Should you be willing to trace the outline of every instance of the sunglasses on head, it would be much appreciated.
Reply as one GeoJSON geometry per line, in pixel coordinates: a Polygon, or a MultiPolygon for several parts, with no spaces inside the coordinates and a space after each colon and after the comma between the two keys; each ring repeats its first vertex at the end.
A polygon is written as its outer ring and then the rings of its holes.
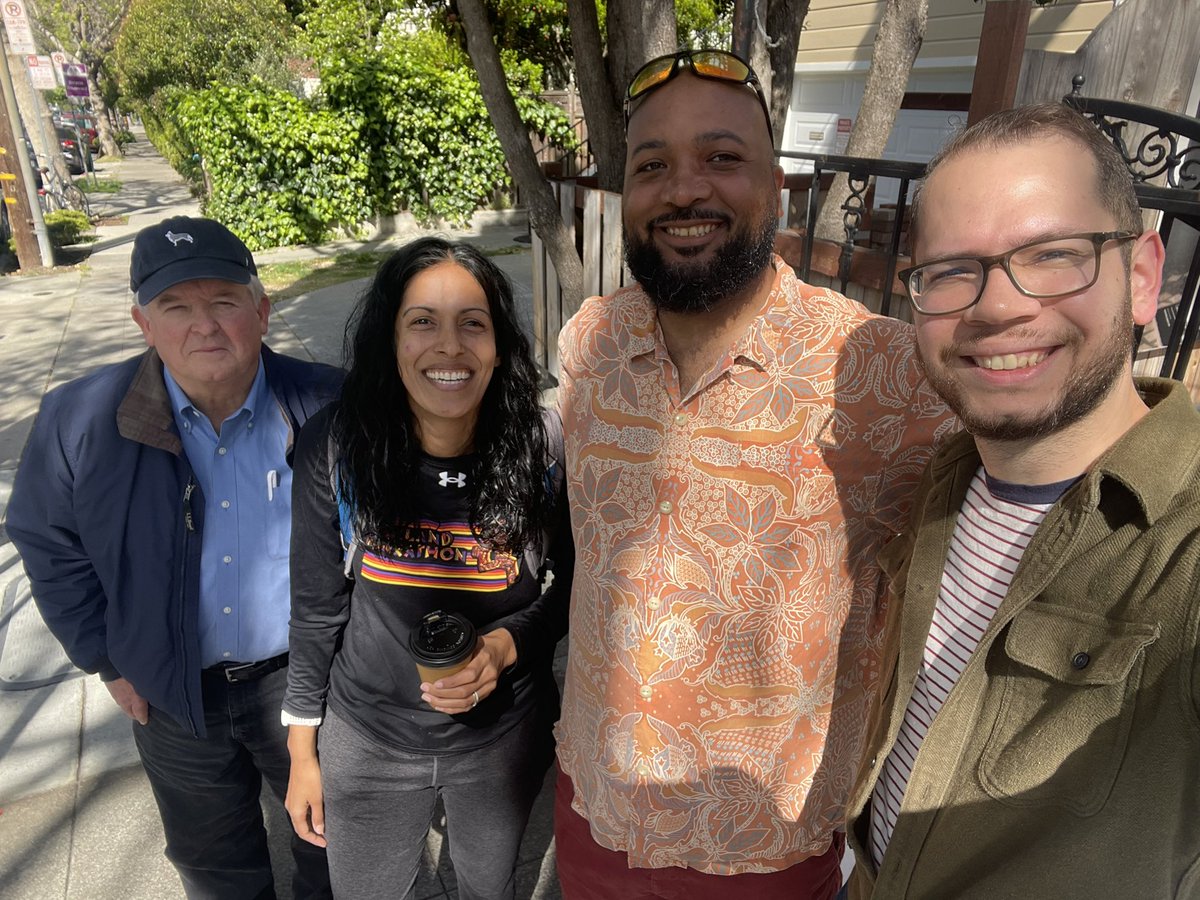
{"type": "Polygon", "coordinates": [[[633,77],[627,90],[624,107],[625,122],[628,127],[632,103],[669,82],[685,69],[699,78],[736,84],[749,85],[753,90],[763,110],[773,146],[774,140],[769,107],[757,76],[749,65],[733,53],[721,50],[704,49],[700,50],[686,50],[652,59],[641,67],[633,77]]]}

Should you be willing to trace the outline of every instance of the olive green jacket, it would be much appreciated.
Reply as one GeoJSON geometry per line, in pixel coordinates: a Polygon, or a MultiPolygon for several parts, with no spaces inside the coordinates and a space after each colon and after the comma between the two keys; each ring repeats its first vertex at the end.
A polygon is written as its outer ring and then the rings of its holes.
{"type": "Polygon", "coordinates": [[[865,849],[872,788],[896,737],[920,665],[955,519],[980,460],[970,435],[957,434],[935,455],[918,491],[909,530],[882,550],[881,559],[898,590],[890,607],[881,695],[851,809],[850,838],[857,860],[851,898],[1121,900],[1200,897],[1200,419],[1181,384],[1139,378],[1139,388],[1151,411],[1099,459],[1047,514],[1020,562],[1005,600],[925,738],[880,872],[865,849]]]}

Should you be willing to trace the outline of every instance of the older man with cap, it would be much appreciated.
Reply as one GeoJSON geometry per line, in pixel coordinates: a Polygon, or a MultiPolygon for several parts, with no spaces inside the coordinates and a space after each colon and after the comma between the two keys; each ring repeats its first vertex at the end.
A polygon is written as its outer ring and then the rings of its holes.
{"type": "MultiPolygon", "coordinates": [[[[259,799],[263,778],[282,804],[288,780],[287,736],[278,719],[286,681],[289,580],[291,449],[298,427],[331,398],[341,379],[337,369],[275,354],[263,344],[270,306],[250,253],[240,239],[215,221],[177,216],[145,229],[136,236],[131,263],[132,314],[150,348],[139,356],[101,369],[47,393],[17,472],[6,527],[23,560],[41,615],[77,666],[100,677],[133,724],[135,742],[160,810],[167,841],[166,855],[177,866],[188,898],[268,898],[276,896],[259,799]]],[[[294,839],[294,897],[330,896],[323,850],[294,839]]]]}

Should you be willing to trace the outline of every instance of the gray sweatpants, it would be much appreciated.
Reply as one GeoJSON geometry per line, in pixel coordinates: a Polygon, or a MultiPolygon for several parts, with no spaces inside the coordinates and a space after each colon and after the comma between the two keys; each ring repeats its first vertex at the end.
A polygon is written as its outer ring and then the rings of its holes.
{"type": "Polygon", "coordinates": [[[514,896],[514,873],[519,847],[531,808],[554,753],[549,721],[533,713],[493,744],[481,749],[446,755],[409,754],[367,737],[328,710],[318,736],[331,884],[337,900],[403,898],[414,884],[438,795],[444,804],[451,859],[461,900],[511,900],[514,896]]]}

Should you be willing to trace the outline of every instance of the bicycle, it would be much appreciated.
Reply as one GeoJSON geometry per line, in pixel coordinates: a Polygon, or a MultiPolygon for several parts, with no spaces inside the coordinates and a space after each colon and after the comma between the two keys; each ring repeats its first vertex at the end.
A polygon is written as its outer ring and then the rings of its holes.
{"type": "Polygon", "coordinates": [[[51,212],[62,209],[81,210],[91,222],[93,216],[87,196],[79,187],[69,180],[64,182],[52,166],[43,166],[38,170],[42,177],[42,186],[38,192],[43,212],[51,212]]]}

